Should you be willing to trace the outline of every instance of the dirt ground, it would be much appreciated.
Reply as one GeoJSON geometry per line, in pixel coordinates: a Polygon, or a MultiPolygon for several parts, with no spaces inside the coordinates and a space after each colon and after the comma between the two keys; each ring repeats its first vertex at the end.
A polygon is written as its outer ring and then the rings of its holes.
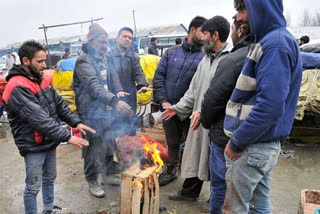
{"type": "MultiPolygon", "coordinates": [[[[295,153],[293,157],[281,158],[272,173],[272,209],[274,214],[296,214],[300,197],[300,193],[301,189],[320,189],[320,168],[319,164],[320,158],[320,144],[304,144],[299,146],[289,143],[285,143],[282,148],[286,151],[291,150],[295,153]]],[[[55,203],[60,206],[70,208],[75,214],[86,213],[94,214],[98,210],[107,207],[110,202],[119,202],[120,187],[105,186],[106,197],[101,199],[91,196],[88,190],[88,186],[83,177],[83,162],[80,154],[80,150],[70,145],[60,145],[57,150],[57,164],[58,174],[55,186],[55,203]]],[[[25,174],[24,159],[20,156],[12,138],[8,124],[3,124],[7,131],[7,138],[0,139],[0,155],[1,159],[0,164],[0,214],[15,214],[24,213],[23,200],[23,194],[25,174]]],[[[172,192],[180,190],[183,179],[179,178],[174,182],[160,189],[161,199],[161,204],[167,207],[168,211],[175,209],[178,214],[195,214],[200,213],[201,205],[209,198],[209,185],[206,181],[202,192],[198,201],[194,202],[176,202],[168,200],[167,196],[172,192]]],[[[41,192],[38,197],[38,203],[39,211],[42,211],[41,192]]]]}

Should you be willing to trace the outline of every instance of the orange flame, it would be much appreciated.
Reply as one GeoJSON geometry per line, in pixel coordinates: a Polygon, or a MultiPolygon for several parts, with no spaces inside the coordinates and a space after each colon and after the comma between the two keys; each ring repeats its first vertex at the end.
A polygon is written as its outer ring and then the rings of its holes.
{"type": "Polygon", "coordinates": [[[156,171],[158,172],[164,164],[162,158],[161,160],[160,152],[157,148],[157,143],[150,142],[145,138],[146,137],[141,135],[140,138],[144,141],[143,148],[147,157],[152,157],[152,159],[154,163],[157,167],[156,171]]]}
{"type": "Polygon", "coordinates": [[[142,188],[143,187],[142,183],[138,180],[137,179],[133,179],[133,181],[131,183],[132,186],[135,186],[136,185],[142,188]]]}

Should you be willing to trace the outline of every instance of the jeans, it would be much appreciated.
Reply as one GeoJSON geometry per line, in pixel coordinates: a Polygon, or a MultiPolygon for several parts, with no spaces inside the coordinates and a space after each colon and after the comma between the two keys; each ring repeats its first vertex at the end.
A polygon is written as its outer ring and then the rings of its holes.
{"type": "Polygon", "coordinates": [[[209,159],[210,169],[210,183],[211,187],[210,202],[210,213],[213,214],[222,214],[222,207],[224,202],[226,191],[226,185],[225,181],[226,167],[225,162],[224,151],[225,147],[223,146],[218,145],[211,141],[210,144],[210,155],[209,159]]]}
{"type": "Polygon", "coordinates": [[[223,210],[224,214],[246,214],[250,213],[257,214],[271,214],[270,191],[270,175],[272,168],[276,165],[280,152],[280,141],[274,141],[276,142],[263,143],[259,143],[251,145],[243,151],[240,158],[233,162],[225,156],[227,169],[226,177],[227,189],[223,210]],[[250,211],[249,208],[249,203],[250,205],[250,211]]]}
{"type": "Polygon", "coordinates": [[[56,149],[44,152],[28,153],[24,156],[26,171],[25,187],[24,194],[24,198],[25,214],[37,214],[37,203],[36,199],[42,183],[43,207],[44,210],[51,210],[54,205],[54,181],[56,177],[56,149]]]}
{"type": "Polygon", "coordinates": [[[181,122],[178,118],[179,117],[175,116],[168,120],[163,120],[163,126],[165,131],[166,139],[168,147],[168,156],[167,165],[172,167],[177,165],[179,160],[179,153],[180,145],[184,142],[185,142],[190,124],[190,119],[187,119],[181,122]]]}

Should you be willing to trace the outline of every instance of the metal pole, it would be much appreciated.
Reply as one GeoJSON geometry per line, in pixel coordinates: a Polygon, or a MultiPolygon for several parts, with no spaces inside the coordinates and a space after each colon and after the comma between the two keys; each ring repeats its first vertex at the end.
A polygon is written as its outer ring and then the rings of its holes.
{"type": "Polygon", "coordinates": [[[51,57],[50,55],[48,43],[47,36],[46,32],[47,30],[46,26],[43,24],[43,27],[45,39],[48,53],[49,66],[47,67],[52,66],[51,57]]]}
{"type": "Polygon", "coordinates": [[[135,37],[137,40],[137,32],[136,25],[135,14],[135,10],[133,10],[133,15],[134,25],[135,37]]]}
{"type": "Polygon", "coordinates": [[[52,65],[51,57],[50,55],[48,43],[47,36],[46,32],[48,28],[60,27],[65,26],[81,24],[88,23],[93,23],[94,21],[98,21],[104,19],[102,18],[95,19],[91,18],[91,20],[87,21],[78,22],[72,23],[62,24],[49,26],[45,26],[43,23],[43,26],[38,28],[39,29],[43,29],[44,31],[45,38],[48,54],[48,60],[51,67],[52,65]]]}
{"type": "MultiPolygon", "coordinates": [[[[44,27],[48,29],[49,28],[59,27],[73,25],[80,24],[89,23],[93,23],[95,21],[103,20],[103,18],[100,18],[96,19],[92,19],[88,21],[79,22],[71,23],[63,24],[48,26],[46,26],[44,27]]],[[[43,29],[43,27],[39,27],[38,29],[43,29]]]]}

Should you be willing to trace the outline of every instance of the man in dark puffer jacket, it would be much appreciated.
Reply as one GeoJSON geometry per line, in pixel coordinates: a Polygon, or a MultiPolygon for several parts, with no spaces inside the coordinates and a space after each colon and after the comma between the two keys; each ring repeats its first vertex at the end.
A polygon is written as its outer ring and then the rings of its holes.
{"type": "Polygon", "coordinates": [[[215,75],[211,81],[210,86],[204,96],[201,109],[201,122],[203,127],[210,130],[209,134],[210,140],[210,180],[211,186],[210,207],[211,213],[218,214],[222,214],[221,208],[224,202],[226,187],[225,180],[226,164],[225,166],[224,150],[229,138],[224,134],[223,125],[225,114],[225,110],[227,103],[236,84],[238,78],[240,74],[248,52],[248,42],[246,41],[249,29],[248,24],[241,24],[235,20],[232,27],[232,33],[231,35],[234,46],[230,54],[221,60],[217,68],[215,75]]]}
{"type": "MultiPolygon", "coordinates": [[[[178,103],[188,89],[191,81],[198,66],[204,55],[201,51],[202,46],[201,37],[202,34],[201,29],[202,24],[207,20],[203,17],[197,16],[191,22],[189,26],[189,31],[188,38],[184,41],[182,45],[175,46],[167,50],[162,58],[155,73],[153,82],[154,90],[154,101],[160,104],[162,108],[171,106],[178,103]]],[[[166,135],[166,139],[168,146],[168,158],[166,171],[160,175],[159,182],[161,186],[165,185],[177,178],[177,171],[176,167],[179,157],[179,145],[185,141],[189,127],[190,122],[189,118],[181,122],[176,115],[175,117],[163,122],[166,135]]]]}
{"type": "Polygon", "coordinates": [[[130,119],[133,113],[128,104],[121,100],[114,94],[109,91],[113,84],[119,89],[114,89],[118,94],[123,93],[117,74],[112,75],[113,70],[108,66],[105,54],[107,48],[108,34],[100,25],[95,23],[90,26],[88,36],[87,34],[88,44],[83,45],[83,54],[79,56],[76,62],[73,78],[73,85],[75,93],[75,101],[80,118],[87,124],[92,127],[98,132],[94,135],[90,134],[86,136],[91,145],[83,149],[82,154],[84,161],[84,171],[86,179],[89,185],[89,190],[94,197],[104,197],[105,193],[99,178],[108,172],[106,184],[115,185],[120,184],[120,178],[113,176],[115,165],[113,162],[114,148],[115,147],[114,140],[111,135],[111,125],[113,109],[118,113],[125,116],[130,119]]]}
{"type": "Polygon", "coordinates": [[[20,153],[24,157],[26,169],[26,175],[24,197],[25,213],[30,214],[37,214],[37,207],[36,198],[42,184],[43,205],[44,213],[57,213],[63,209],[54,205],[54,182],[56,175],[56,148],[60,142],[68,141],[70,143],[80,147],[89,145],[86,140],[71,135],[71,133],[60,126],[60,119],[69,125],[76,128],[85,134],[86,130],[93,132],[95,131],[82,124],[80,120],[67,106],[61,97],[55,91],[47,79],[42,77],[42,72],[46,67],[46,55],[45,50],[39,42],[32,41],[28,41],[23,44],[19,50],[19,55],[22,65],[20,66],[15,65],[10,71],[6,79],[8,83],[4,92],[3,99],[6,105],[6,109],[13,136],[20,153]]]}

